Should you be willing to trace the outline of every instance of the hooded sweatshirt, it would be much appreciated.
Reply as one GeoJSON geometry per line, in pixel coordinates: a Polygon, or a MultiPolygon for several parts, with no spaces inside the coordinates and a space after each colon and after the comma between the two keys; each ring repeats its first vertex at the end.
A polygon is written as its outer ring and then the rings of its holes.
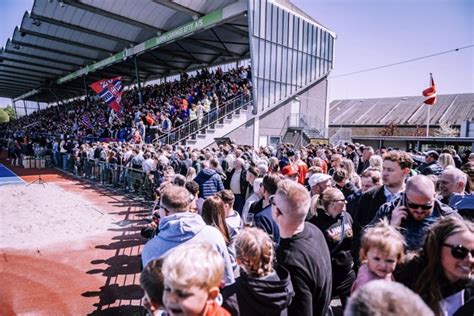
{"type": "Polygon", "coordinates": [[[294,293],[289,273],[284,267],[279,267],[267,277],[260,278],[256,278],[249,276],[245,273],[241,273],[241,277],[237,278],[235,283],[224,288],[222,292],[224,301],[223,305],[233,316],[240,315],[250,316],[254,315],[273,316],[278,316],[287,315],[287,308],[291,302],[294,293]]]}
{"type": "Polygon", "coordinates": [[[141,257],[143,266],[152,260],[162,257],[170,250],[186,242],[207,242],[223,257],[225,266],[224,273],[224,278],[225,284],[230,284],[234,282],[234,277],[230,259],[224,239],[219,230],[214,227],[205,224],[201,216],[198,214],[186,212],[175,213],[165,217],[160,221],[159,228],[159,233],[152,239],[147,242],[143,249],[141,257]]]}
{"type": "Polygon", "coordinates": [[[199,185],[199,197],[204,199],[213,195],[224,189],[224,187],[221,176],[214,170],[209,168],[202,169],[194,179],[199,185]]]}

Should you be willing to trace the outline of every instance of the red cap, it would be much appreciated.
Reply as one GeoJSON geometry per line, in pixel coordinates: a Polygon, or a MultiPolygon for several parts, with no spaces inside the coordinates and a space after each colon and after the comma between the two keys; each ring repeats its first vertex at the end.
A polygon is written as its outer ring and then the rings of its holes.
{"type": "Polygon", "coordinates": [[[300,173],[297,167],[293,165],[286,165],[281,171],[281,172],[284,176],[288,176],[300,173]]]}

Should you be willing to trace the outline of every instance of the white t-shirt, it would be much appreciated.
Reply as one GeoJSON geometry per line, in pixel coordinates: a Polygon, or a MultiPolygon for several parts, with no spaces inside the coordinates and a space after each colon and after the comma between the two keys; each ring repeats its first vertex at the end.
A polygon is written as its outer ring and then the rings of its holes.
{"type": "Polygon", "coordinates": [[[230,190],[235,194],[241,194],[240,181],[241,171],[235,171],[232,176],[231,178],[230,185],[230,190]]]}

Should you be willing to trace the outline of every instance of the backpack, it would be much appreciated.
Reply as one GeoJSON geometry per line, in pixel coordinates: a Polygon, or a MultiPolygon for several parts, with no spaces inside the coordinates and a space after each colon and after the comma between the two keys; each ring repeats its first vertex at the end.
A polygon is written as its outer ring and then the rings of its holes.
{"type": "Polygon", "coordinates": [[[458,211],[458,212],[462,217],[466,219],[473,220],[474,218],[474,194],[469,194],[465,193],[467,194],[454,194],[450,197],[449,202],[449,206],[450,206],[458,211]]]}

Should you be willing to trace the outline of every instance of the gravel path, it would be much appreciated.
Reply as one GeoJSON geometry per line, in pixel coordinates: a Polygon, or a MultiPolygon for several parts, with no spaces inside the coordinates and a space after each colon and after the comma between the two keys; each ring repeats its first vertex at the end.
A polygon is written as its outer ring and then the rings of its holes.
{"type": "Polygon", "coordinates": [[[0,248],[33,249],[56,243],[77,240],[101,233],[112,227],[113,219],[102,210],[85,199],[56,185],[50,183],[44,186],[40,185],[8,185],[0,187],[0,248]]]}

